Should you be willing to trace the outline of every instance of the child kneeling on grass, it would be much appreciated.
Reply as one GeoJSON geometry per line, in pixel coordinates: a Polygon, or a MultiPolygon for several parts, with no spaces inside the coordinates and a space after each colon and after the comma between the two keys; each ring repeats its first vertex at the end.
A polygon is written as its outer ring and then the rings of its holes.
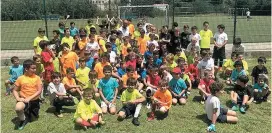
{"type": "Polygon", "coordinates": [[[158,91],[155,92],[152,98],[152,109],[150,114],[147,120],[150,121],[154,120],[155,118],[155,112],[157,117],[161,117],[163,118],[167,117],[169,109],[171,108],[172,102],[172,97],[171,92],[167,89],[169,89],[168,83],[169,82],[165,80],[161,80],[159,84],[159,86],[158,91]]]}
{"type": "Polygon", "coordinates": [[[13,94],[17,102],[15,108],[15,110],[19,118],[20,122],[17,129],[21,130],[24,128],[27,123],[32,121],[32,116],[36,117],[37,119],[39,116],[39,112],[40,106],[39,101],[39,97],[42,91],[42,82],[40,78],[40,77],[35,74],[36,70],[36,66],[34,61],[30,60],[25,60],[23,63],[24,73],[25,74],[19,77],[18,78],[14,84],[13,94]]]}
{"type": "Polygon", "coordinates": [[[62,106],[73,106],[78,103],[78,102],[77,98],[70,96],[72,95],[67,95],[65,88],[63,83],[60,82],[61,78],[61,74],[58,72],[54,72],[51,77],[52,81],[53,82],[50,82],[47,88],[49,93],[50,98],[50,102],[55,108],[55,115],[58,117],[63,117],[62,113],[61,115],[62,106]]]}
{"type": "Polygon", "coordinates": [[[103,121],[102,120],[102,111],[98,104],[93,99],[94,93],[93,89],[90,89],[88,88],[84,90],[83,96],[83,100],[81,100],[78,104],[76,111],[74,115],[75,123],[83,127],[86,129],[89,127],[93,128],[99,125],[102,125],[106,123],[103,121]]]}
{"type": "Polygon", "coordinates": [[[132,77],[130,77],[127,81],[127,89],[124,91],[123,92],[121,96],[121,100],[123,104],[123,106],[118,113],[118,120],[122,120],[125,118],[129,117],[130,115],[134,115],[133,118],[132,123],[137,126],[141,125],[140,124],[138,120],[138,116],[140,112],[142,106],[142,102],[146,101],[145,100],[145,97],[141,94],[140,93],[136,88],[137,80],[132,77]]]}
{"type": "Polygon", "coordinates": [[[205,108],[207,115],[208,118],[211,122],[210,126],[206,129],[210,132],[213,131],[215,132],[216,131],[215,124],[216,122],[225,123],[237,123],[238,119],[235,111],[230,110],[220,107],[220,101],[218,97],[221,95],[224,85],[222,82],[213,82],[210,87],[211,93],[211,95],[209,95],[205,103],[205,108]]]}

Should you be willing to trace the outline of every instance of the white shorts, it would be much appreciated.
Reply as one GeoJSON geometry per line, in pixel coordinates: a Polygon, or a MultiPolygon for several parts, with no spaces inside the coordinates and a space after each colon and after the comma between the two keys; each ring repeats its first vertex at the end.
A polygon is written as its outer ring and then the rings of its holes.
{"type": "Polygon", "coordinates": [[[108,106],[104,101],[101,101],[101,108],[105,107],[110,108],[115,107],[115,104],[110,103],[108,106]]]}

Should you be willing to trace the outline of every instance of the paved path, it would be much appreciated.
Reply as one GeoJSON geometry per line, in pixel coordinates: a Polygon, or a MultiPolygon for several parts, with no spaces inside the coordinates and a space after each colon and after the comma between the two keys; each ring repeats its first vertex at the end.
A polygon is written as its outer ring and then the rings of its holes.
{"type": "MultiPolygon", "coordinates": [[[[21,59],[25,59],[32,58],[33,54],[34,56],[34,51],[32,50],[1,50],[1,60],[9,59],[13,56],[17,56],[21,59]]],[[[244,43],[245,49],[246,52],[251,51],[271,51],[271,42],[267,42],[269,43],[244,43]]],[[[226,51],[227,55],[230,55],[227,53],[230,53],[231,52],[232,44],[227,44],[226,47],[226,51]]]]}

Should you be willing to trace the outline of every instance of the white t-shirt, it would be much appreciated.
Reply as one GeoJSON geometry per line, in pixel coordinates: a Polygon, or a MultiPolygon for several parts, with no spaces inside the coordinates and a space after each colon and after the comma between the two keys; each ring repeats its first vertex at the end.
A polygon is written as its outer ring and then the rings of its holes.
{"type": "Polygon", "coordinates": [[[54,83],[50,82],[47,88],[47,89],[49,92],[49,96],[50,104],[53,105],[53,102],[56,97],[57,97],[56,92],[61,93],[65,93],[66,95],[66,90],[63,83],[58,84],[60,85],[55,85],[54,83]]]}
{"type": "Polygon", "coordinates": [[[145,32],[146,34],[147,32],[147,26],[149,25],[153,25],[150,23],[145,23],[145,26],[144,24],[143,28],[145,32]]]}
{"type": "Polygon", "coordinates": [[[122,32],[123,36],[122,34],[123,38],[125,36],[129,36],[129,27],[128,26],[125,28],[124,29],[122,25],[118,30],[122,32]]]}
{"type": "Polygon", "coordinates": [[[213,110],[216,109],[217,109],[216,115],[219,116],[220,112],[220,100],[215,96],[212,95],[208,96],[208,97],[205,103],[205,109],[207,116],[209,120],[212,120],[213,110]]]}
{"type": "Polygon", "coordinates": [[[204,77],[204,70],[212,70],[212,69],[214,66],[214,61],[211,57],[208,61],[204,61],[202,60],[197,64],[197,68],[200,69],[201,69],[201,77],[204,77]]]}
{"type": "MultiPolygon", "coordinates": [[[[187,47],[186,51],[189,52],[190,52],[192,47],[193,47],[193,44],[191,42],[187,47]]],[[[196,47],[196,50],[199,54],[200,50],[200,46],[196,44],[195,45],[194,47],[196,47]]]]}
{"type": "Polygon", "coordinates": [[[86,47],[86,51],[90,52],[92,56],[96,56],[95,55],[97,56],[98,55],[98,51],[100,48],[98,43],[97,42],[89,43],[91,42],[87,43],[86,47]]]}
{"type": "Polygon", "coordinates": [[[163,79],[169,82],[170,82],[170,80],[174,77],[168,72],[167,71],[167,75],[163,77],[163,79]]]}
{"type": "Polygon", "coordinates": [[[116,55],[117,56],[115,52],[113,51],[111,51],[110,56],[110,63],[115,63],[116,59],[116,55]]]}
{"type": "Polygon", "coordinates": [[[247,11],[246,14],[248,16],[250,16],[250,11],[247,11]]]}
{"type": "Polygon", "coordinates": [[[222,33],[216,32],[214,36],[214,40],[215,39],[217,44],[219,45],[217,46],[222,46],[225,40],[228,40],[228,37],[226,33],[224,32],[222,33]]]}
{"type": "Polygon", "coordinates": [[[201,38],[200,34],[196,33],[195,35],[191,34],[189,37],[189,39],[191,42],[193,37],[194,38],[198,41],[196,43],[199,47],[199,42],[201,39],[201,38]]]}

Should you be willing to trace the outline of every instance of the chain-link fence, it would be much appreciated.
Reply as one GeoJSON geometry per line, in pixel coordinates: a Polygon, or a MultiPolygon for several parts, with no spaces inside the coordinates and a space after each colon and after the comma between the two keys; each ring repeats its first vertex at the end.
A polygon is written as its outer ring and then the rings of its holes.
{"type": "MultiPolygon", "coordinates": [[[[234,15],[235,9],[235,0],[158,0],[154,1],[138,0],[77,0],[73,1],[67,0],[46,0],[46,4],[47,16],[52,20],[48,20],[48,38],[51,39],[53,30],[58,28],[59,21],[63,21],[68,14],[70,17],[66,23],[67,27],[71,21],[75,22],[77,28],[85,27],[87,23],[87,19],[93,18],[95,22],[96,15],[100,17],[100,22],[104,19],[106,15],[124,18],[132,18],[133,23],[136,24],[141,18],[147,18],[147,21],[155,25],[159,29],[164,25],[169,24],[170,28],[174,20],[182,30],[183,25],[188,24],[190,27],[197,26],[199,32],[202,28],[203,21],[208,21],[210,24],[210,28],[214,33],[217,32],[217,24],[224,24],[226,28],[225,31],[228,35],[229,43],[232,43],[234,34],[235,33],[236,37],[241,37],[243,42],[252,43],[271,42],[271,33],[270,29],[271,25],[271,3],[267,0],[258,1],[246,0],[237,0],[236,12],[237,16],[236,21],[236,33],[234,23],[235,19],[234,15]],[[167,4],[170,5],[166,8],[162,6],[157,6],[155,5],[167,4]],[[135,6],[133,7],[126,7],[120,8],[120,6],[135,6]],[[250,16],[246,17],[249,10],[250,16]]],[[[2,12],[1,16],[2,20],[2,42],[2,50],[13,49],[32,49],[32,44],[34,39],[37,35],[38,28],[43,27],[45,30],[45,24],[43,19],[43,0],[36,1],[26,0],[22,2],[18,0],[10,1],[4,0],[6,1],[2,1],[2,12]],[[22,8],[17,8],[18,6],[23,7],[30,6],[29,10],[22,8]],[[15,9],[14,12],[10,12],[10,9],[15,9]],[[32,11],[37,8],[36,12],[32,11]],[[26,13],[28,15],[21,16],[26,13]]]]}

